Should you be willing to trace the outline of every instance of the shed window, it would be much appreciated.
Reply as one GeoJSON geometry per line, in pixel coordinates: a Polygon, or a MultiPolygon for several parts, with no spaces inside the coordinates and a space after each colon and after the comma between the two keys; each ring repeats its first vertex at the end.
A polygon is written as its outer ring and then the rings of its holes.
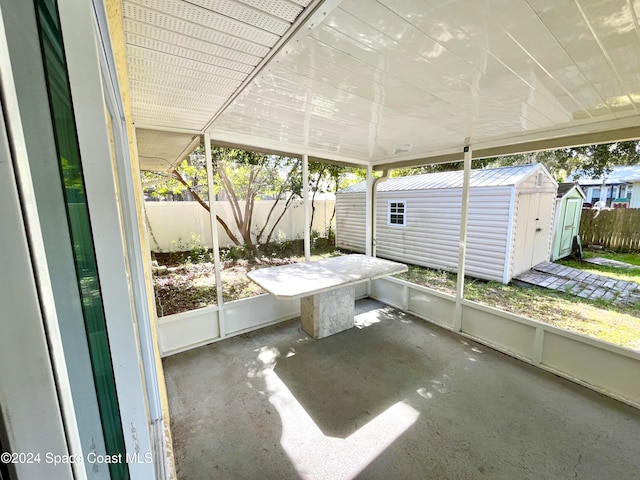
{"type": "Polygon", "coordinates": [[[544,182],[544,176],[542,172],[540,172],[537,174],[536,183],[536,187],[542,187],[544,182]]]}
{"type": "Polygon", "coordinates": [[[388,204],[388,224],[402,226],[406,225],[406,201],[390,201],[388,204]]]}

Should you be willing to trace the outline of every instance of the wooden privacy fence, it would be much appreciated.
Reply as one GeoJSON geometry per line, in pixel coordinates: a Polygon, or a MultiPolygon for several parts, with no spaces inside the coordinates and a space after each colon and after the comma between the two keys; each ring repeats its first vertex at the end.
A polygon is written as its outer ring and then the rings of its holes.
{"type": "Polygon", "coordinates": [[[640,252],[640,209],[624,209],[619,209],[601,211],[597,216],[596,212],[589,209],[584,209],[582,214],[580,226],[580,237],[584,246],[591,245],[600,245],[608,249],[615,251],[621,251],[640,252]]]}

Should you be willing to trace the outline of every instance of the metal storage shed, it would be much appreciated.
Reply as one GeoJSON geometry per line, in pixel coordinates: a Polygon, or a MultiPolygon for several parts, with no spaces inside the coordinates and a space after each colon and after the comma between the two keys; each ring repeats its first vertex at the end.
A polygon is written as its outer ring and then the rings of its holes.
{"type": "MultiPolygon", "coordinates": [[[[521,166],[471,171],[466,268],[466,273],[471,276],[508,283],[511,278],[549,259],[557,184],[541,163],[521,166]]],[[[376,229],[374,243],[378,256],[442,270],[455,271],[458,263],[463,176],[463,171],[455,171],[395,178],[378,183],[375,206],[376,229]]],[[[336,247],[361,252],[366,250],[363,229],[365,215],[365,182],[338,191],[336,203],[336,247]]]]}
{"type": "Polygon", "coordinates": [[[570,254],[572,250],[574,237],[578,236],[582,210],[582,204],[586,197],[583,191],[577,184],[571,183],[560,183],[558,187],[557,197],[555,209],[555,217],[553,243],[551,257],[552,261],[562,258],[570,254]]]}

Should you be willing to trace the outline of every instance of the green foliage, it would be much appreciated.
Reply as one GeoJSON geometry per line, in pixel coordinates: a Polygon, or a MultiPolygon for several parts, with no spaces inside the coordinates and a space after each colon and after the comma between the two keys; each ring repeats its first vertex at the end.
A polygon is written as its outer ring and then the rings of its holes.
{"type": "Polygon", "coordinates": [[[61,158],[61,167],[64,186],[67,189],[71,189],[79,193],[83,193],[84,187],[79,165],[74,163],[70,163],[66,158],[61,158]]]}
{"type": "Polygon", "coordinates": [[[220,255],[221,261],[226,262],[241,260],[247,260],[255,257],[255,255],[244,245],[240,245],[231,247],[220,249],[220,255]]]}
{"type": "Polygon", "coordinates": [[[212,152],[214,166],[216,194],[225,193],[227,197],[232,196],[239,201],[243,201],[270,196],[279,190],[283,182],[280,172],[292,163],[292,159],[261,154],[238,149],[233,149],[221,147],[213,147],[212,152]]]}
{"type": "Polygon", "coordinates": [[[317,254],[331,251],[335,249],[335,233],[330,224],[323,233],[316,230],[312,231],[310,236],[311,246],[310,244],[312,254],[317,254]]]}
{"type": "Polygon", "coordinates": [[[366,169],[350,167],[339,165],[334,165],[318,162],[309,162],[309,185],[311,193],[334,193],[349,186],[360,182],[366,180],[366,169]]]}
{"type": "Polygon", "coordinates": [[[171,253],[185,252],[188,251],[188,247],[181,237],[180,237],[176,240],[172,240],[171,243],[171,250],[170,248],[171,253]]]}
{"type": "Polygon", "coordinates": [[[611,171],[611,166],[626,165],[635,165],[640,164],[640,141],[627,141],[615,143],[577,147],[568,150],[568,155],[573,159],[579,160],[580,164],[577,170],[581,175],[593,178],[597,178],[611,171]]]}
{"type": "Polygon", "coordinates": [[[228,200],[241,238],[231,237],[237,245],[243,244],[255,253],[258,244],[268,243],[278,223],[284,217],[284,212],[294,204],[294,199],[300,198],[302,189],[300,174],[301,163],[300,159],[259,154],[242,150],[217,147],[212,150],[215,158],[216,182],[220,189],[217,193],[224,193],[225,200],[228,200]],[[269,198],[275,201],[268,213],[264,224],[255,231],[251,230],[253,223],[253,213],[256,200],[269,198]],[[278,215],[275,208],[280,201],[284,202],[284,210],[278,215]]]}
{"type": "Polygon", "coordinates": [[[197,263],[212,262],[213,260],[212,255],[206,247],[202,245],[200,235],[193,233],[189,247],[189,258],[192,263],[197,263]]]}
{"type": "Polygon", "coordinates": [[[203,155],[200,146],[195,152],[186,158],[176,167],[176,171],[169,174],[154,172],[142,171],[142,180],[145,193],[156,198],[162,198],[166,200],[173,200],[177,196],[185,197],[186,192],[194,192],[204,200],[208,200],[208,196],[207,175],[203,155]],[[178,181],[178,175],[184,182],[178,181]]]}

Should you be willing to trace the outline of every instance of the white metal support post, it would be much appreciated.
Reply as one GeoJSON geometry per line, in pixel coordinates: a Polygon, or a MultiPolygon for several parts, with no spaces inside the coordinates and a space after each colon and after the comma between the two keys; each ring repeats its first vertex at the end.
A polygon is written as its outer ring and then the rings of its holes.
{"type": "Polygon", "coordinates": [[[209,132],[204,134],[205,154],[205,158],[207,174],[207,179],[210,220],[212,237],[216,288],[220,337],[223,338],[226,336],[226,331],[224,311],[224,302],[221,278],[221,267],[219,251],[218,224],[217,224],[216,203],[214,189],[211,141],[209,132]]]}
{"type": "Polygon", "coordinates": [[[390,177],[390,169],[384,169],[381,176],[373,180],[373,181],[370,187],[371,203],[371,209],[370,213],[371,217],[371,224],[370,228],[372,237],[371,246],[371,254],[373,257],[377,257],[377,214],[376,210],[377,202],[377,185],[381,182],[388,180],[390,177]]]}
{"type": "Polygon", "coordinates": [[[366,231],[365,236],[365,253],[368,257],[373,255],[373,198],[373,178],[372,165],[368,164],[366,170],[366,188],[365,211],[365,227],[366,231]]]}
{"type": "Polygon", "coordinates": [[[464,151],[464,168],[460,225],[459,257],[458,262],[457,277],[456,300],[454,312],[454,331],[460,331],[462,327],[462,306],[461,302],[464,297],[464,281],[467,237],[468,217],[468,210],[472,154],[470,146],[465,146],[464,151]]]}
{"type": "MultiPolygon", "coordinates": [[[[373,172],[372,165],[368,164],[366,170],[366,182],[365,215],[365,254],[368,256],[374,256],[374,239],[373,208],[374,204],[373,202],[374,194],[373,190],[375,186],[373,178],[373,172]]],[[[371,294],[371,281],[368,281],[366,292],[369,297],[371,294]]]]}
{"type": "Polygon", "coordinates": [[[309,191],[309,189],[308,155],[304,154],[302,160],[302,174],[303,192],[304,224],[304,245],[305,261],[310,261],[310,218],[309,191]]]}

